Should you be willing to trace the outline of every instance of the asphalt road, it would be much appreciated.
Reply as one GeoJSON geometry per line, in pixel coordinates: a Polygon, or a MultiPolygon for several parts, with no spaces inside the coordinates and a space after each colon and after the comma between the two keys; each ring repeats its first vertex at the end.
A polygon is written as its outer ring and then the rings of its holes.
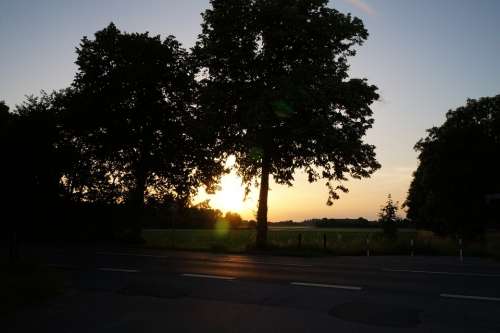
{"type": "Polygon", "coordinates": [[[68,273],[67,293],[43,306],[28,309],[11,320],[7,327],[14,332],[261,332],[500,332],[500,265],[493,261],[468,258],[462,263],[455,257],[342,257],[308,258],[209,254],[204,253],[102,248],[72,248],[68,249],[38,248],[30,251],[54,269],[63,270],[68,273]]]}

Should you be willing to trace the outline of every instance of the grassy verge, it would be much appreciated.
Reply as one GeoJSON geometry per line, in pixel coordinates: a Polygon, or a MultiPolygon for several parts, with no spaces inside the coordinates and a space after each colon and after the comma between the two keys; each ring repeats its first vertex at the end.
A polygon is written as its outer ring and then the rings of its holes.
{"type": "Polygon", "coordinates": [[[3,259],[0,263],[3,267],[0,276],[0,318],[4,318],[28,305],[40,303],[51,297],[62,293],[63,289],[64,281],[62,272],[46,268],[34,262],[24,260],[14,265],[8,263],[3,259]]]}
{"type": "MultiPolygon", "coordinates": [[[[340,229],[279,230],[271,229],[268,233],[269,248],[275,253],[298,254],[309,255],[313,254],[320,255],[365,255],[368,246],[372,255],[409,255],[411,251],[411,241],[413,241],[413,250],[416,255],[458,255],[459,247],[457,240],[450,238],[440,238],[430,232],[410,230],[399,232],[396,239],[388,239],[379,231],[371,229],[344,230],[340,229]]],[[[181,229],[179,230],[145,230],[143,236],[146,241],[146,245],[150,247],[186,250],[198,250],[240,253],[252,251],[255,241],[255,230],[191,230],[181,229]]],[[[489,234],[484,242],[474,241],[465,241],[463,245],[464,256],[479,256],[500,258],[500,234],[489,234]]]]}

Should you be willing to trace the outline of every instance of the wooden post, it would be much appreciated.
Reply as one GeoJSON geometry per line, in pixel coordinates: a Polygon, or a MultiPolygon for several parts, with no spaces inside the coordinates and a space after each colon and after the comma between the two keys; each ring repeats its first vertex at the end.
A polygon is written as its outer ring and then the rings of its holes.
{"type": "Polygon", "coordinates": [[[326,233],[324,233],[323,238],[323,247],[326,252],[327,246],[327,238],[326,233]]]}

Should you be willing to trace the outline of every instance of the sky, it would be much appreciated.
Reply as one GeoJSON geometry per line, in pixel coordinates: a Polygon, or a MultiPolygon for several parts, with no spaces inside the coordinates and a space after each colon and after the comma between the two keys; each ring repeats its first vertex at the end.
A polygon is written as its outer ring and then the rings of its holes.
{"type": "MultiPolygon", "coordinates": [[[[329,2],[329,6],[361,18],[371,35],[351,61],[350,76],[367,78],[371,84],[378,86],[381,100],[373,105],[375,123],[365,140],[376,146],[377,158],[383,167],[369,179],[353,180],[345,184],[351,190],[331,207],[326,206],[327,190],[322,182],[309,184],[302,173],[297,173],[293,188],[271,183],[269,198],[269,217],[270,221],[291,220],[298,221],[315,217],[353,218],[362,217],[374,219],[389,194],[400,203],[404,202],[413,171],[417,168],[417,155],[413,148],[416,142],[426,134],[426,129],[443,123],[446,111],[464,104],[467,99],[500,94],[500,0],[337,0],[329,2]]],[[[76,71],[75,50],[83,36],[90,36],[113,21],[122,31],[141,32],[148,31],[152,34],[173,35],[187,48],[192,47],[200,30],[201,12],[209,6],[209,0],[0,0],[0,100],[4,100],[12,108],[23,101],[24,96],[66,87],[70,84],[76,71]]],[[[223,191],[211,199],[212,205],[223,210],[238,209],[245,218],[251,218],[256,210],[256,193],[252,193],[249,200],[242,204],[239,198],[243,193],[235,176],[230,174],[222,183],[223,191]]]]}

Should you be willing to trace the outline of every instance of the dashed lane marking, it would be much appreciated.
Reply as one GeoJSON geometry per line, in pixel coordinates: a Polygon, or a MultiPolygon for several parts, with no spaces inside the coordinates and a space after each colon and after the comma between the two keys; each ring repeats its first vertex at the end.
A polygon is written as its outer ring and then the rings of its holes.
{"type": "Polygon", "coordinates": [[[132,273],[136,273],[140,271],[138,270],[131,269],[127,269],[109,268],[99,268],[100,271],[118,272],[132,273]]]}
{"type": "Polygon", "coordinates": [[[500,298],[492,297],[473,296],[469,295],[465,295],[449,294],[440,294],[441,297],[448,298],[462,299],[471,300],[491,301],[495,301],[500,302],[500,298]]]}
{"type": "Polygon", "coordinates": [[[414,273],[428,274],[443,275],[467,276],[476,277],[496,277],[496,278],[500,277],[500,274],[477,273],[457,272],[436,271],[414,270],[392,269],[382,269],[383,271],[390,272],[414,273]]]}
{"type": "Polygon", "coordinates": [[[335,289],[354,290],[362,290],[362,287],[354,286],[337,285],[329,284],[314,283],[300,282],[291,282],[291,285],[301,286],[312,287],[331,288],[335,289]]]}
{"type": "Polygon", "coordinates": [[[180,275],[187,277],[206,278],[213,279],[228,280],[232,280],[236,279],[235,277],[221,276],[213,275],[199,274],[185,273],[180,275]]]}

